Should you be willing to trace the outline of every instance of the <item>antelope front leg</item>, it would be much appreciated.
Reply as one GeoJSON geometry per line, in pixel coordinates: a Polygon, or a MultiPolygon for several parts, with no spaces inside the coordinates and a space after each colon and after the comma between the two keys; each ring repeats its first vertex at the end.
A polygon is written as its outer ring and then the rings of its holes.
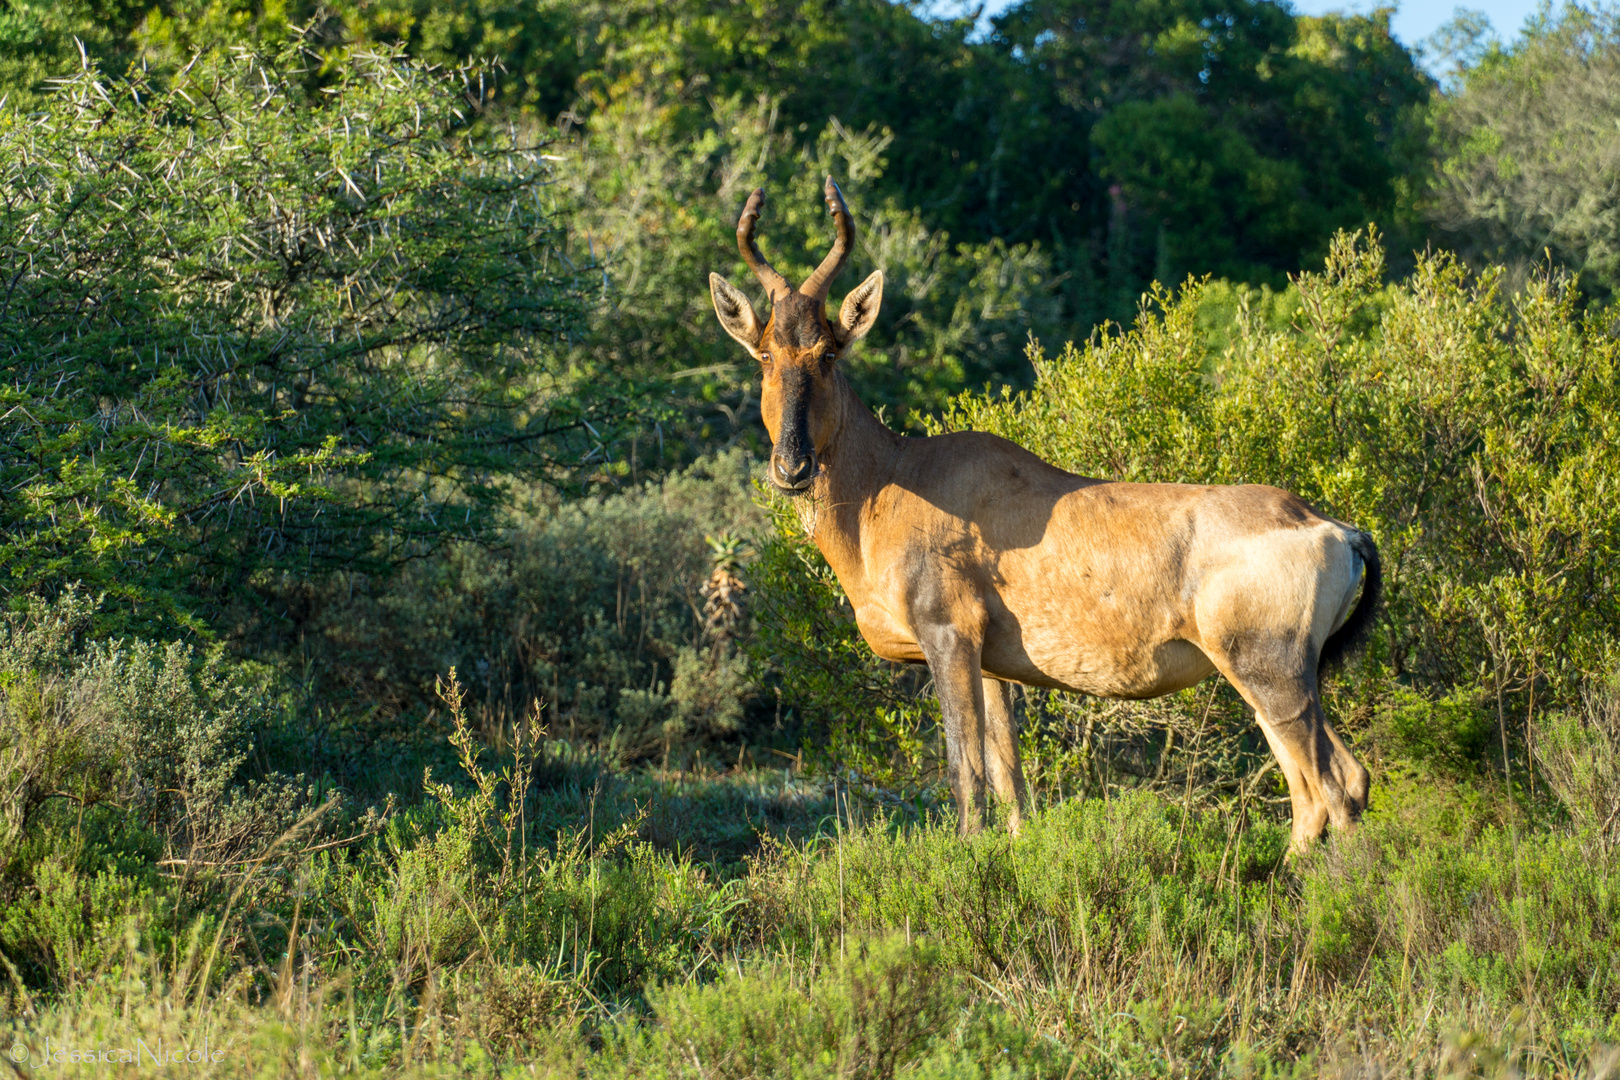
{"type": "Polygon", "coordinates": [[[980,644],[948,624],[919,633],[919,642],[930,667],[940,705],[945,734],[948,778],[957,805],[959,833],[965,836],[981,830],[986,806],[985,775],[985,711],[984,686],[980,672],[980,644]]]}

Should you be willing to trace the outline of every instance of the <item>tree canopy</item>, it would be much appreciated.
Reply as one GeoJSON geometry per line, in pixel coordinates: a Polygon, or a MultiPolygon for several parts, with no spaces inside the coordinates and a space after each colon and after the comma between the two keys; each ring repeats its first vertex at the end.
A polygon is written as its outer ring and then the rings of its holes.
{"type": "Polygon", "coordinates": [[[1100,318],[1128,319],[1147,283],[1203,272],[1280,286],[1286,274],[1321,258],[1336,228],[1398,224],[1402,196],[1422,173],[1425,143],[1421,112],[1432,84],[1389,33],[1388,13],[1301,18],[1276,0],[1026,0],[997,18],[988,40],[975,40],[971,20],[932,20],[917,0],[731,0],[624,0],[469,0],[291,1],[271,9],[240,0],[162,0],[151,10],[118,7],[102,19],[128,27],[122,40],[104,33],[105,45],[178,64],[198,47],[273,38],[298,25],[328,52],[367,42],[388,43],[433,63],[479,59],[500,65],[488,101],[499,114],[586,123],[628,96],[654,98],[667,114],[665,138],[690,139],[711,128],[714,100],[769,98],[778,105],[783,131],[812,139],[835,117],[849,130],[890,130],[879,192],[959,242],[1039,243],[1053,254],[1053,275],[1063,282],[1068,324],[1083,331],[1100,318]]]}
{"type": "Polygon", "coordinates": [[[1430,211],[1444,243],[1473,255],[1523,266],[1551,254],[1580,273],[1586,289],[1604,296],[1620,290],[1620,11],[1569,7],[1535,19],[1521,40],[1509,49],[1496,42],[1482,49],[1476,63],[1461,73],[1458,90],[1440,102],[1434,120],[1440,160],[1430,211]]]}
{"type": "Polygon", "coordinates": [[[357,56],[318,93],[305,80],[307,57],[294,49],[269,58],[212,52],[167,80],[106,78],[92,65],[67,81],[40,114],[0,113],[0,249],[7,253],[0,340],[7,378],[0,390],[1,587],[13,594],[72,578],[112,592],[153,618],[188,620],[210,596],[276,569],[366,571],[415,555],[452,536],[480,534],[511,478],[567,479],[601,455],[600,431],[633,412],[613,380],[566,368],[560,349],[580,329],[586,278],[563,255],[544,147],[519,138],[469,137],[463,79],[384,52],[357,56]]]}

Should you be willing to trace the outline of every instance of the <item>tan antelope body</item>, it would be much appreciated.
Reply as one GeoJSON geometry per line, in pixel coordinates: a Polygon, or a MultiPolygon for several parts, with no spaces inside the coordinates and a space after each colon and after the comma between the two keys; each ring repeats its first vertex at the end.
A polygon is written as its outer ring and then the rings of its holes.
{"type": "Polygon", "coordinates": [[[710,287],[720,321],[762,364],[762,413],[774,445],[767,473],[774,485],[798,497],[806,524],[847,594],[864,639],[883,658],[929,664],[943,711],[949,777],[964,832],[982,822],[987,786],[1009,809],[1014,830],[1026,802],[1011,703],[1011,682],[1065,689],[1108,698],[1149,698],[1191,686],[1216,670],[1229,679],[1253,709],[1290,788],[1295,849],[1306,847],[1326,826],[1349,826],[1366,806],[1368,775],[1327,723],[1317,690],[1317,668],[1345,653],[1370,622],[1380,580],[1376,547],[1365,533],[1318,514],[1295,496],[1272,487],[1118,483],[1077,477],[998,437],[973,431],[910,439],[888,430],[857,399],[835,362],[875,321],[883,280],[878,272],[847,296],[835,323],[825,317],[825,291],[853,245],[854,225],[830,176],[825,193],[839,229],[834,251],[797,293],[761,257],[753,236],[764,193],[752,194],[738,227],[739,248],[771,295],[772,317],[761,325],[744,295],[715,274],[710,287]]]}

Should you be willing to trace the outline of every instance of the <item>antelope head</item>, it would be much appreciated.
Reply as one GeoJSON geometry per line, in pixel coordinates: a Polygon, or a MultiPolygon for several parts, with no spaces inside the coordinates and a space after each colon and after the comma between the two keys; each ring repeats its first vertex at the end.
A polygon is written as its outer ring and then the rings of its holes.
{"type": "Polygon", "coordinates": [[[834,246],[813,274],[796,291],[763,257],[755,239],[755,228],[764,203],[764,191],[758,188],[749,196],[737,227],[738,246],[744,260],[765,288],[771,304],[770,317],[761,325],[747,296],[718,274],[710,274],[711,295],[721,326],[761,363],[761,412],[774,446],[766,474],[777,488],[795,494],[807,490],[819,472],[821,459],[841,426],[843,397],[838,391],[837,360],[872,327],[879,311],[883,278],[879,270],[844,298],[836,322],[827,318],[826,303],[829,285],[847,261],[854,244],[855,226],[839,187],[829,175],[824,186],[825,200],[837,227],[834,246]]]}

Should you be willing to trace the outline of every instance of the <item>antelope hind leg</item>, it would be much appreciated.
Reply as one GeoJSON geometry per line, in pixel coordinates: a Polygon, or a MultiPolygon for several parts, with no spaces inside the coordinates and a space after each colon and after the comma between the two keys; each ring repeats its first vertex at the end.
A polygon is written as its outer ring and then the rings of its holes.
{"type": "Polygon", "coordinates": [[[1320,837],[1328,821],[1329,813],[1317,785],[1313,784],[1294,753],[1296,740],[1285,733],[1285,729],[1274,724],[1257,708],[1256,720],[1286,780],[1292,807],[1291,850],[1296,853],[1303,853],[1320,837]]]}
{"type": "Polygon", "coordinates": [[[1367,771],[1352,755],[1329,724],[1319,702],[1314,675],[1308,672],[1306,650],[1284,647],[1280,642],[1277,648],[1252,650],[1274,661],[1286,656],[1288,663],[1250,664],[1242,654],[1210,657],[1251,706],[1288,783],[1293,810],[1292,847],[1296,852],[1307,850],[1330,822],[1338,829],[1351,829],[1365,808],[1369,781],[1367,771]]]}
{"type": "Polygon", "coordinates": [[[985,706],[985,729],[984,748],[985,772],[997,802],[1007,807],[1009,831],[1015,835],[1020,832],[1023,816],[1027,811],[1026,785],[1021,766],[1018,738],[1013,710],[1013,685],[985,676],[982,689],[985,706]]]}
{"type": "Polygon", "coordinates": [[[1269,695],[1273,703],[1264,711],[1269,740],[1274,731],[1273,750],[1281,744],[1310,790],[1315,807],[1303,822],[1296,812],[1292,847],[1301,851],[1322,834],[1326,823],[1346,832],[1355,826],[1366,806],[1369,778],[1367,771],[1346,748],[1328,722],[1312,682],[1301,680],[1302,685],[1293,693],[1269,695]]]}

